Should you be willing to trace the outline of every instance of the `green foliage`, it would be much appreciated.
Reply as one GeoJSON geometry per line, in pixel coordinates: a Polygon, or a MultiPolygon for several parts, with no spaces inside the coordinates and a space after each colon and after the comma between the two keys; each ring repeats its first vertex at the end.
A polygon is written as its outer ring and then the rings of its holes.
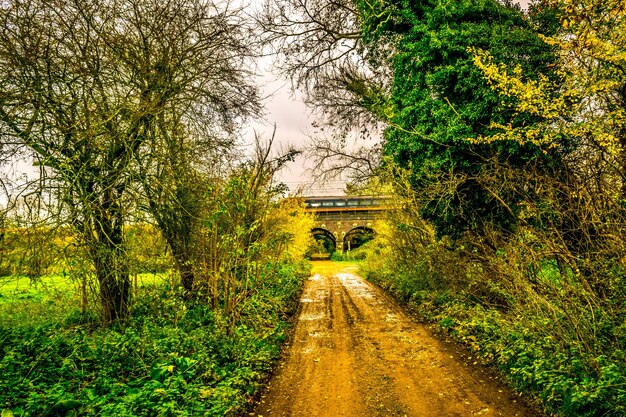
{"type": "MultiPolygon", "coordinates": [[[[0,322],[25,320],[29,324],[32,318],[42,317],[46,312],[56,317],[81,306],[92,311],[99,311],[99,288],[94,275],[94,268],[84,247],[80,245],[75,235],[70,229],[62,227],[12,227],[4,230],[4,241],[0,248],[0,269],[4,269],[6,276],[0,276],[0,322]]],[[[155,229],[147,225],[139,225],[126,226],[124,232],[129,244],[127,248],[130,270],[137,279],[138,286],[154,282],[157,271],[160,275],[157,281],[161,281],[161,275],[172,267],[172,261],[166,252],[164,243],[155,229]]]]}
{"type": "Polygon", "coordinates": [[[366,242],[359,246],[355,249],[348,251],[343,252],[337,251],[334,252],[331,257],[331,260],[336,261],[346,261],[350,262],[355,261],[362,261],[366,259],[374,254],[379,254],[381,249],[381,244],[375,239],[366,242]]]}
{"type": "Polygon", "coordinates": [[[60,228],[54,229],[50,227],[12,227],[2,230],[3,235],[0,247],[0,276],[19,275],[29,276],[34,282],[41,276],[53,272],[57,272],[64,255],[64,251],[68,242],[68,231],[60,228]]]}
{"type": "Polygon", "coordinates": [[[317,255],[328,254],[332,253],[332,248],[327,248],[326,242],[330,239],[324,239],[318,238],[313,240],[313,242],[306,251],[306,255],[310,260],[312,255],[317,254],[317,255]]]}
{"type": "Polygon", "coordinates": [[[346,257],[343,252],[337,251],[335,251],[331,254],[330,259],[330,260],[339,262],[348,260],[347,259],[347,255],[346,257]]]}
{"type": "MultiPolygon", "coordinates": [[[[4,326],[36,326],[46,321],[51,320],[63,321],[78,312],[81,305],[81,281],[70,275],[59,274],[39,277],[34,283],[29,277],[12,276],[0,278],[0,324],[4,326]]],[[[137,293],[142,294],[145,288],[157,285],[162,286],[172,280],[168,274],[147,274],[137,274],[137,293]]],[[[96,292],[88,288],[88,309],[82,316],[90,316],[96,312],[98,301],[93,299],[96,292]]],[[[94,283],[93,279],[87,279],[88,287],[94,283]]]]}
{"type": "Polygon", "coordinates": [[[549,72],[549,66],[555,59],[550,48],[539,37],[534,26],[517,8],[492,0],[418,3],[397,1],[385,7],[367,2],[361,8],[371,48],[389,48],[388,43],[392,43],[394,52],[389,62],[393,74],[386,121],[389,125],[385,132],[383,150],[397,165],[411,170],[411,185],[423,195],[422,216],[432,221],[438,234],[459,237],[466,231],[480,231],[490,222],[506,230],[514,229],[516,205],[520,200],[514,189],[499,193],[499,198],[494,198],[494,191],[480,179],[486,174],[485,165],[505,162],[518,170],[530,165],[552,164],[537,146],[521,146],[517,143],[475,144],[469,141],[475,137],[492,135],[492,123],[520,125],[535,121],[529,116],[514,116],[508,110],[507,101],[491,89],[480,70],[474,64],[470,48],[478,48],[492,52],[495,60],[524,68],[528,73],[549,72]]]}
{"type": "Polygon", "coordinates": [[[70,312],[80,306],[80,299],[75,285],[68,279],[61,276],[48,276],[39,278],[36,284],[26,277],[10,277],[0,278],[0,326],[28,326],[46,319],[54,318],[61,320],[70,312]]]}
{"type": "Polygon", "coordinates": [[[169,253],[166,243],[157,229],[151,225],[145,224],[135,224],[127,227],[125,231],[127,242],[127,248],[129,256],[131,268],[136,273],[162,273],[173,267],[173,262],[169,253]]]}
{"type": "Polygon", "coordinates": [[[239,323],[235,327],[200,300],[186,300],[181,293],[166,290],[159,286],[147,288],[137,300],[131,317],[127,323],[106,328],[94,327],[92,322],[75,312],[64,321],[52,319],[37,325],[23,326],[0,325],[0,406],[18,416],[70,416],[74,415],[113,416],[182,416],[201,415],[214,416],[239,415],[244,411],[277,357],[289,316],[295,311],[303,277],[309,271],[301,265],[281,264],[271,270],[278,273],[264,276],[269,285],[246,300],[239,323]]]}
{"type": "Polygon", "coordinates": [[[295,199],[282,202],[276,200],[281,188],[271,185],[276,166],[262,158],[241,165],[228,179],[207,192],[211,194],[198,234],[193,263],[197,284],[197,295],[205,295],[215,309],[236,322],[247,301],[268,285],[266,276],[277,272],[272,270],[282,261],[300,262],[310,241],[309,232],[313,223],[312,217],[305,214],[302,202],[295,199]]]}

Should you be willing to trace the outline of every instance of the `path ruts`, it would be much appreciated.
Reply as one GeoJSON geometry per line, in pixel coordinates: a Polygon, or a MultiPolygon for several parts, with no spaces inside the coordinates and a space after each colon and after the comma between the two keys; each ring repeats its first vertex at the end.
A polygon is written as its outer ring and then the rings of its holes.
{"type": "Polygon", "coordinates": [[[353,416],[426,416],[430,417],[449,416],[532,416],[536,415],[517,401],[516,397],[476,370],[470,371],[456,359],[457,355],[430,334],[426,327],[411,320],[393,300],[350,270],[332,270],[331,263],[316,267],[329,273],[314,274],[307,282],[302,298],[302,307],[291,348],[252,416],[322,416],[326,417],[353,416]]]}

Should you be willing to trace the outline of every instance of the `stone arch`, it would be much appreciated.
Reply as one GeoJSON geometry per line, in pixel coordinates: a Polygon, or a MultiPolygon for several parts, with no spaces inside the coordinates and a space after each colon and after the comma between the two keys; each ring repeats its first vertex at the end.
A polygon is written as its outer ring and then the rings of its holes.
{"type": "Polygon", "coordinates": [[[315,240],[321,239],[325,239],[332,244],[332,248],[330,248],[330,253],[334,252],[337,248],[337,240],[334,234],[328,230],[320,227],[315,228],[311,229],[311,233],[315,240]]]}
{"type": "Polygon", "coordinates": [[[344,251],[353,249],[360,246],[364,243],[362,241],[364,237],[369,237],[368,241],[372,239],[375,235],[375,231],[371,228],[367,226],[357,226],[348,231],[343,238],[343,243],[342,241],[344,251]]]}

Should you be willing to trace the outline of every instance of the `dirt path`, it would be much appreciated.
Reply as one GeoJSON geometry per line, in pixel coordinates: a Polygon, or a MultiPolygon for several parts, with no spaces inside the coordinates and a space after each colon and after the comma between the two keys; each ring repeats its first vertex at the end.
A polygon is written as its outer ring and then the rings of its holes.
{"type": "Polygon", "coordinates": [[[519,404],[513,396],[477,370],[471,371],[460,363],[458,355],[430,335],[426,327],[411,320],[393,300],[355,274],[356,267],[343,267],[328,262],[316,264],[316,273],[307,281],[302,298],[302,309],[290,350],[252,416],[360,416],[531,416],[535,414],[519,404]]]}

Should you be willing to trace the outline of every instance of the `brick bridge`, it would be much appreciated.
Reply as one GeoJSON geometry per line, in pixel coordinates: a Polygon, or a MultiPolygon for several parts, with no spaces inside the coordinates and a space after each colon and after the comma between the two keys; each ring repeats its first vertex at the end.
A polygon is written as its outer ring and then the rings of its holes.
{"type": "Polygon", "coordinates": [[[389,198],[368,196],[350,197],[343,196],[329,197],[305,197],[306,211],[314,214],[316,223],[311,233],[317,238],[325,238],[331,242],[335,248],[343,251],[351,249],[362,235],[375,234],[376,221],[382,219],[382,213],[388,209],[389,198]]]}

